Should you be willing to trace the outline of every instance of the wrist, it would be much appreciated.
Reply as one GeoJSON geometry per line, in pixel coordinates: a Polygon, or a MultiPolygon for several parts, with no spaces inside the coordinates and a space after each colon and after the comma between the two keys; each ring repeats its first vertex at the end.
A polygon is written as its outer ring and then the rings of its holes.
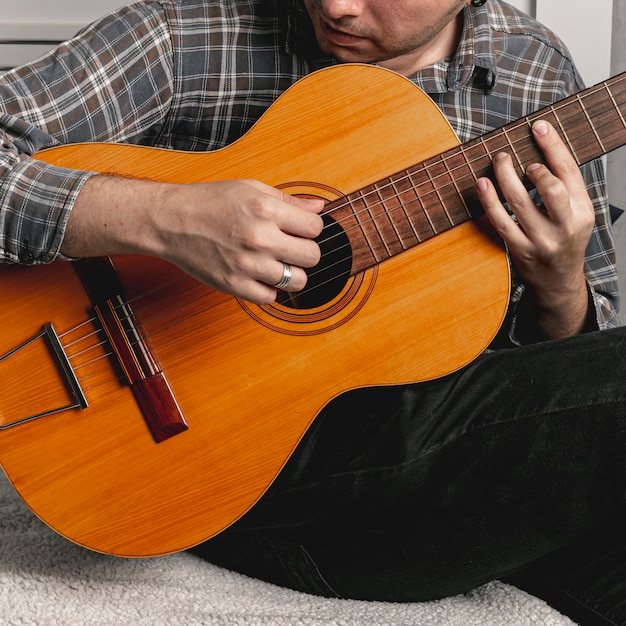
{"type": "Polygon", "coordinates": [[[528,288],[520,303],[518,310],[518,318],[522,321],[521,326],[524,330],[524,343],[571,336],[597,329],[597,324],[593,297],[583,274],[578,280],[568,282],[563,289],[539,293],[528,288]]]}

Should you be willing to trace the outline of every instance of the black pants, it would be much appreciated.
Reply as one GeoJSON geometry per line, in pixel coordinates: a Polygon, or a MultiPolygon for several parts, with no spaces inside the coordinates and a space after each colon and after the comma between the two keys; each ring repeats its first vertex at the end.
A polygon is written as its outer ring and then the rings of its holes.
{"type": "MultiPolygon", "coordinates": [[[[319,416],[271,489],[245,517],[217,537],[192,550],[197,554],[223,566],[285,586],[322,595],[386,601],[419,601],[460,593],[493,579],[507,579],[546,599],[574,619],[589,618],[585,623],[626,624],[626,330],[619,329],[484,355],[460,371],[443,378],[417,385],[371,388],[349,392],[331,402],[319,416]]],[[[284,419],[289,420],[289,408],[284,407],[284,419]]]]}

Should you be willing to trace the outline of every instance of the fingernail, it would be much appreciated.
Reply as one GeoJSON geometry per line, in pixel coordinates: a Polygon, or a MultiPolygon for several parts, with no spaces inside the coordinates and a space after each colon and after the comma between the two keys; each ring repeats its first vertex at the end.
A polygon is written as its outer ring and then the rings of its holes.
{"type": "Polygon", "coordinates": [[[538,120],[533,126],[533,132],[537,133],[539,135],[544,135],[548,133],[549,128],[547,123],[543,120],[538,120]]]}
{"type": "Polygon", "coordinates": [[[301,198],[306,202],[312,206],[316,206],[314,207],[320,206],[321,203],[322,205],[324,201],[322,199],[310,198],[301,198]]]}
{"type": "Polygon", "coordinates": [[[526,168],[526,171],[527,173],[531,173],[535,171],[541,167],[541,164],[537,163],[533,163],[526,168]]]}
{"type": "Polygon", "coordinates": [[[488,183],[486,179],[484,178],[479,178],[476,182],[476,186],[479,192],[483,193],[487,191],[488,187],[488,183]]]}

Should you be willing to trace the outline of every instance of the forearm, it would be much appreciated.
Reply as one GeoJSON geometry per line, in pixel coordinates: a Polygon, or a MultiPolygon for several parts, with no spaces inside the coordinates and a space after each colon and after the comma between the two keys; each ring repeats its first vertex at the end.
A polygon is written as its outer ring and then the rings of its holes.
{"type": "Polygon", "coordinates": [[[105,176],[94,176],[86,182],[77,198],[68,221],[61,249],[63,255],[69,257],[101,256],[128,253],[144,254],[156,256],[164,256],[164,246],[158,235],[158,228],[155,218],[167,203],[168,192],[172,193],[175,186],[167,184],[105,176]]]}

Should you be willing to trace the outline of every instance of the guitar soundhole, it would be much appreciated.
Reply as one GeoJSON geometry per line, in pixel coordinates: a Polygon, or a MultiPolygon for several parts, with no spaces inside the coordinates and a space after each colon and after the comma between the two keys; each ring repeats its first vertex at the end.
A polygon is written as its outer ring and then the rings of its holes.
{"type": "MultiPolygon", "coordinates": [[[[355,318],[365,305],[374,289],[378,274],[378,265],[352,275],[352,249],[350,241],[341,225],[341,219],[336,221],[325,212],[323,216],[324,226],[321,234],[316,240],[321,250],[321,260],[317,266],[307,270],[308,282],[304,289],[297,293],[278,291],[276,302],[265,305],[254,305],[242,299],[238,299],[243,310],[255,321],[273,332],[299,337],[320,335],[334,330],[355,318]]],[[[283,184],[280,188],[286,193],[301,197],[313,197],[332,202],[341,196],[340,192],[320,183],[297,181],[283,184]]]]}
{"type": "Polygon", "coordinates": [[[322,233],[316,240],[320,247],[321,253],[321,259],[319,265],[306,270],[308,278],[307,285],[302,291],[295,293],[280,291],[277,298],[277,303],[285,307],[299,310],[314,309],[331,301],[343,291],[350,276],[352,261],[350,242],[344,230],[329,215],[323,215],[324,227],[322,233]]]}

